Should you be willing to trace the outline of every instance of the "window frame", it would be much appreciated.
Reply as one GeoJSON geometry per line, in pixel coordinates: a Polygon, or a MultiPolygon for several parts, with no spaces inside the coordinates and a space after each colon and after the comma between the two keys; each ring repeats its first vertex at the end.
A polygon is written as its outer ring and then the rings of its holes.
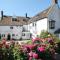
{"type": "Polygon", "coordinates": [[[15,36],[15,34],[12,34],[12,36],[15,36]]]}
{"type": "Polygon", "coordinates": [[[49,23],[49,29],[55,29],[55,20],[50,20],[49,23]]]}
{"type": "Polygon", "coordinates": [[[10,26],[10,29],[13,29],[13,26],[10,26]]]}
{"type": "Polygon", "coordinates": [[[12,18],[12,21],[17,21],[17,18],[12,18]]]}

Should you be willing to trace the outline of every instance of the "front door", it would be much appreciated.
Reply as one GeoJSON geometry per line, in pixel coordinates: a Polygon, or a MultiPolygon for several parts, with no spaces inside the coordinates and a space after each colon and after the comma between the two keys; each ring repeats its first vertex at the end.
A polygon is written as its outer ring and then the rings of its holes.
{"type": "Polygon", "coordinates": [[[11,39],[11,35],[9,33],[7,36],[7,40],[10,40],[11,39]]]}

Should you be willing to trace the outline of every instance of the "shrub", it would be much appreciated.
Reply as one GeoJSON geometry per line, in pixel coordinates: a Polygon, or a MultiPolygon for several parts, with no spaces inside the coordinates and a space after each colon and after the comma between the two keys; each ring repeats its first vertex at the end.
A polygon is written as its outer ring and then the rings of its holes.
{"type": "Polygon", "coordinates": [[[27,43],[19,44],[20,43],[13,41],[15,40],[11,40],[8,44],[7,42],[4,38],[0,43],[0,60],[36,60],[40,59],[45,60],[54,60],[55,58],[54,57],[55,53],[56,53],[60,54],[60,41],[57,39],[59,38],[57,38],[53,35],[47,32],[43,32],[45,33],[41,33],[43,34],[39,37],[34,38],[36,39],[28,40],[27,43]],[[46,36],[45,37],[45,35],[46,35],[46,36]],[[57,40],[59,41],[56,41],[57,40]]]}

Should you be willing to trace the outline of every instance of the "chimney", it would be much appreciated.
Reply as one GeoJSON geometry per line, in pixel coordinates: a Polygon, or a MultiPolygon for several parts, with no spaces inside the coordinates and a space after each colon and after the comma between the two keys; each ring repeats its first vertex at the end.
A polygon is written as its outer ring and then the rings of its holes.
{"type": "Polygon", "coordinates": [[[53,5],[58,4],[58,0],[52,0],[52,3],[53,5]]]}
{"type": "Polygon", "coordinates": [[[3,18],[3,11],[1,11],[1,21],[3,18]]]}
{"type": "Polygon", "coordinates": [[[26,14],[26,19],[27,17],[27,12],[26,14]]]}

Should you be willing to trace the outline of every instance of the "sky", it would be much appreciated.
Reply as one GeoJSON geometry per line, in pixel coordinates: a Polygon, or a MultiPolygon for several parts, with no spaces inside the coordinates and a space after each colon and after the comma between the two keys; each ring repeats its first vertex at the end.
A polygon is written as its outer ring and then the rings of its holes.
{"type": "MultiPolygon", "coordinates": [[[[32,17],[38,13],[48,8],[51,4],[51,0],[0,0],[0,11],[3,10],[4,11],[4,15],[8,15],[12,16],[16,15],[17,16],[25,16],[26,12],[28,16],[31,17],[32,17]]],[[[60,3],[60,0],[57,1],[60,3]]],[[[60,7],[60,4],[59,5],[60,7]]]]}

